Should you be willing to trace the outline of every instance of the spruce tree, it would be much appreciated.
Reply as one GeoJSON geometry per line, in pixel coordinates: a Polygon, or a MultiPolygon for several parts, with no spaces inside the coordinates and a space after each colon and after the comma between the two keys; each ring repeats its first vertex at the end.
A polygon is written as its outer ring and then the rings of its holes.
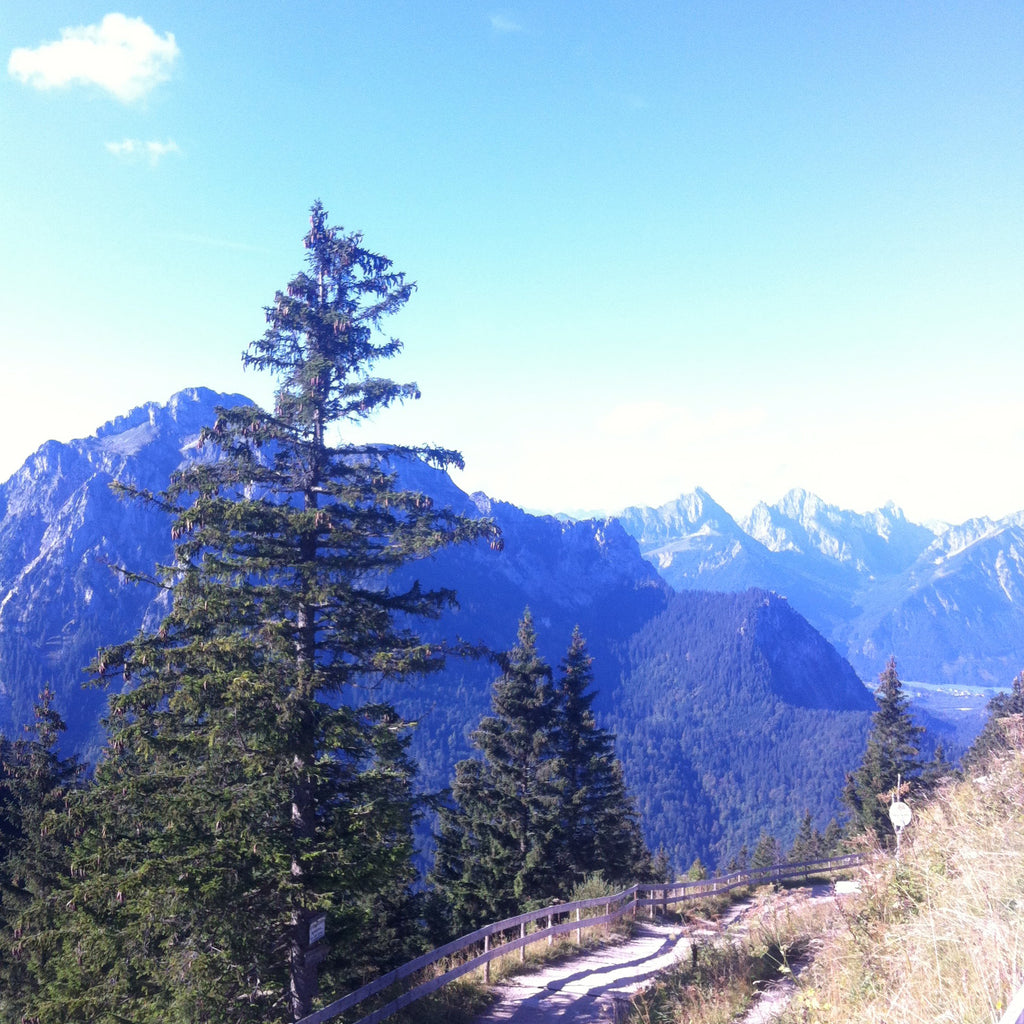
{"type": "Polygon", "coordinates": [[[805,809],[799,828],[787,857],[788,861],[794,863],[803,863],[817,859],[820,855],[821,836],[814,828],[810,811],[805,809]]]}
{"type": "Polygon", "coordinates": [[[665,867],[654,862],[645,844],[610,733],[598,727],[594,718],[591,660],[579,630],[575,630],[557,682],[552,682],[550,667],[538,656],[532,618],[528,610],[519,625],[517,644],[505,658],[504,671],[491,690],[494,715],[483,719],[472,740],[481,755],[456,764],[451,803],[440,812],[436,859],[432,880],[448,904],[451,931],[458,932],[513,914],[531,904],[565,900],[587,876],[599,872],[610,882],[624,884],[661,877],[665,867]]]}
{"type": "Polygon", "coordinates": [[[731,858],[727,864],[727,872],[731,873],[746,871],[750,865],[750,853],[746,844],[743,844],[737,854],[731,858]]]}
{"type": "Polygon", "coordinates": [[[452,929],[457,932],[515,913],[532,902],[547,902],[558,897],[556,849],[560,810],[554,776],[555,756],[552,741],[554,701],[550,667],[539,657],[532,617],[528,608],[519,625],[516,644],[503,659],[503,671],[492,687],[492,715],[484,718],[471,739],[482,756],[458,763],[452,788],[453,805],[441,810],[433,881],[448,898],[452,929]]]}
{"type": "MultiPolygon", "coordinates": [[[[414,289],[387,259],[364,248],[361,237],[330,226],[318,201],[305,239],[307,271],[297,275],[266,311],[268,328],[243,357],[246,366],[272,374],[277,386],[274,412],[248,406],[222,411],[200,438],[204,455],[179,472],[161,495],[137,495],[172,515],[176,558],[159,572],[173,605],[162,625],[101,653],[94,667],[101,680],[124,676],[125,688],[111,699],[108,742],[93,790],[99,826],[86,830],[76,850],[76,901],[118,937],[107,958],[121,958],[120,981],[106,992],[81,991],[111,1019],[261,1021],[297,1019],[312,1010],[318,972],[342,988],[403,957],[394,922],[405,915],[411,882],[412,772],[404,753],[404,724],[388,704],[365,702],[373,681],[440,669],[447,651],[417,634],[416,619],[435,617],[455,599],[452,591],[393,586],[394,570],[447,545],[484,539],[499,543],[494,525],[433,507],[428,497],[401,487],[401,463],[418,457],[438,467],[461,466],[459,453],[435,447],[397,447],[345,441],[342,428],[419,394],[417,387],[373,375],[375,365],[400,353],[401,342],[381,334],[382,322],[406,303],[414,289]],[[326,941],[310,946],[311,925],[326,913],[326,941]]],[[[84,947],[103,961],[101,937],[80,912],[60,955],[67,964],[84,947]]]]}
{"type": "Polygon", "coordinates": [[[762,830],[750,860],[750,867],[755,870],[763,868],[771,867],[784,861],[779,841],[772,835],[762,830]]]}
{"type": "Polygon", "coordinates": [[[956,766],[947,758],[944,744],[939,740],[935,745],[932,756],[927,762],[922,763],[918,781],[923,792],[930,792],[936,789],[944,782],[957,775],[956,766]]]}
{"type": "Polygon", "coordinates": [[[46,687],[34,709],[35,721],[22,738],[13,742],[0,735],[0,1006],[4,1019],[19,1020],[38,985],[33,967],[45,953],[45,935],[54,918],[53,898],[70,869],[67,847],[71,837],[67,807],[75,798],[85,766],[75,757],[61,757],[56,747],[66,725],[53,705],[54,694],[46,687]]]}
{"type": "Polygon", "coordinates": [[[903,693],[894,658],[890,658],[885,670],[880,674],[876,695],[876,710],[872,717],[872,725],[862,763],[856,771],[847,776],[843,797],[853,816],[852,825],[872,834],[886,846],[894,842],[894,833],[888,819],[888,805],[902,796],[896,792],[898,780],[908,785],[920,776],[922,765],[919,759],[919,738],[925,730],[913,722],[909,709],[909,700],[903,693]]]}
{"type": "Polygon", "coordinates": [[[821,839],[821,857],[835,857],[847,852],[844,848],[844,839],[843,830],[837,819],[833,817],[827,825],[821,839]]]}
{"type": "Polygon", "coordinates": [[[577,627],[574,631],[556,683],[553,731],[553,742],[556,758],[555,783],[559,791],[561,810],[556,853],[561,891],[568,892],[589,874],[600,871],[609,882],[626,884],[647,879],[653,869],[650,853],[643,838],[635,806],[627,790],[620,763],[614,753],[614,735],[598,726],[591,707],[597,695],[593,687],[592,659],[587,651],[585,641],[577,627]]]}
{"type": "Polygon", "coordinates": [[[439,806],[433,868],[429,876],[433,896],[431,928],[435,944],[440,945],[481,925],[506,916],[514,899],[504,889],[507,876],[503,872],[512,869],[514,861],[501,830],[500,823],[491,819],[492,796],[487,769],[482,759],[471,757],[455,764],[450,801],[439,806]]]}

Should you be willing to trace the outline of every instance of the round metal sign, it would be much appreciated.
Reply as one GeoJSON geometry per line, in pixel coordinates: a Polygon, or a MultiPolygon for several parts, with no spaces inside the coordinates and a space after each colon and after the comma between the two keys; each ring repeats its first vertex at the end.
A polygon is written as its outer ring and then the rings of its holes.
{"type": "Polygon", "coordinates": [[[901,829],[907,826],[911,822],[912,814],[910,807],[905,803],[901,801],[897,801],[892,803],[889,809],[889,816],[893,826],[897,829],[901,829]]]}

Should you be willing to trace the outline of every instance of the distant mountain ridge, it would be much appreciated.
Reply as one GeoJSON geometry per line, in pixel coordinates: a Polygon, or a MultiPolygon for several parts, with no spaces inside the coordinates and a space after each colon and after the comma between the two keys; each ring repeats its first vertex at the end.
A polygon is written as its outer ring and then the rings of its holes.
{"type": "MultiPolygon", "coordinates": [[[[493,517],[502,529],[505,550],[496,553],[485,546],[452,548],[401,570],[428,585],[455,586],[459,606],[423,628],[439,638],[456,636],[500,650],[512,645],[523,608],[531,607],[542,656],[556,669],[578,624],[593,656],[599,720],[624,728],[621,748],[627,778],[636,788],[669,776],[681,750],[701,774],[679,779],[691,792],[700,819],[658,814],[656,840],[688,860],[756,844],[758,828],[771,823],[785,843],[799,824],[792,807],[813,807],[821,828],[838,809],[842,775],[859,759],[872,700],[851,669],[787,602],[762,592],[739,595],[674,594],[619,522],[537,517],[481,494],[466,495],[445,474],[418,462],[396,465],[403,483],[454,509],[493,517]],[[704,777],[722,766],[701,752],[730,750],[735,781],[710,793],[704,777]],[[748,734],[741,745],[730,741],[726,728],[737,717],[705,712],[726,700],[739,712],[748,734]],[[655,744],[670,705],[674,716],[694,700],[701,705],[675,718],[670,745],[659,753],[655,744]],[[680,635],[692,638],[678,672],[665,673],[680,635]],[[810,779],[788,760],[787,748],[813,764],[828,763],[810,779]]],[[[18,734],[44,684],[56,691],[56,706],[69,722],[68,745],[92,758],[98,755],[105,693],[81,687],[98,647],[130,638],[142,626],[155,627],[166,612],[168,592],[145,584],[127,585],[109,568],[120,564],[144,574],[171,557],[170,519],[154,507],[118,500],[108,486],[115,480],[159,492],[182,461],[216,456],[195,446],[200,427],[213,421],[215,407],[249,403],[247,399],[199,388],[178,393],[166,404],[151,403],[106,424],[91,438],[42,445],[0,489],[0,732],[18,734]]],[[[363,697],[393,699],[406,719],[417,722],[412,749],[425,791],[447,785],[454,762],[470,754],[469,737],[489,707],[491,684],[499,672],[493,662],[454,659],[443,673],[397,687],[381,686],[363,697]]],[[[655,795],[638,788],[640,805],[655,809],[655,795]]]]}
{"type": "Polygon", "coordinates": [[[744,520],[737,522],[702,489],[657,508],[629,508],[616,518],[638,542],[642,553],[674,589],[738,591],[756,585],[783,594],[850,662],[864,680],[873,680],[890,655],[896,655],[903,679],[953,687],[1007,687],[1024,664],[1024,512],[998,520],[973,519],[961,524],[931,526],[913,523],[894,504],[863,514],[840,509],[805,491],[794,489],[773,505],[760,502],[744,520]]]}

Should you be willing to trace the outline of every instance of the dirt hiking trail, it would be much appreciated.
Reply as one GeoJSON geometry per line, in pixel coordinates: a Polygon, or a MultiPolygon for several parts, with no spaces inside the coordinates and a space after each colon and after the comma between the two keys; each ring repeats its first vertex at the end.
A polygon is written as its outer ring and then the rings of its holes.
{"type": "MultiPolygon", "coordinates": [[[[744,919],[756,905],[753,899],[734,904],[719,921],[684,927],[639,920],[633,937],[621,943],[612,944],[545,967],[536,972],[513,977],[494,987],[499,999],[484,1013],[473,1024],[617,1024],[625,1019],[632,996],[681,959],[690,957],[692,946],[727,934],[737,939],[745,935],[744,919]]],[[[783,1008],[788,985],[766,988],[764,1006],[754,1005],[744,1020],[749,1024],[764,1024],[783,1008]]],[[[789,891],[788,899],[833,899],[831,885],[789,891]]]]}

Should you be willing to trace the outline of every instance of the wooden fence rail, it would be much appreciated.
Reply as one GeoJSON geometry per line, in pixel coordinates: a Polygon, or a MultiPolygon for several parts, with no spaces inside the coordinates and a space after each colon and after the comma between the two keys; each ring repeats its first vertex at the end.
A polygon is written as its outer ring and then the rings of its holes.
{"type": "Polygon", "coordinates": [[[521,956],[527,945],[587,928],[610,924],[631,913],[635,916],[639,908],[648,908],[652,919],[658,906],[665,913],[670,906],[743,887],[837,873],[857,866],[862,862],[859,854],[796,864],[779,864],[764,868],[737,872],[700,881],[635,885],[617,894],[545,907],[488,925],[418,957],[302,1019],[298,1024],[323,1024],[366,1000],[444,960],[471,950],[480,950],[476,954],[436,976],[416,984],[385,1005],[361,1018],[356,1024],[376,1024],[418,999],[438,990],[446,984],[477,969],[485,968],[485,980],[489,980],[489,965],[492,960],[520,950],[521,956]],[[531,932],[528,926],[546,922],[531,932]],[[500,942],[506,933],[516,933],[500,942]]]}

